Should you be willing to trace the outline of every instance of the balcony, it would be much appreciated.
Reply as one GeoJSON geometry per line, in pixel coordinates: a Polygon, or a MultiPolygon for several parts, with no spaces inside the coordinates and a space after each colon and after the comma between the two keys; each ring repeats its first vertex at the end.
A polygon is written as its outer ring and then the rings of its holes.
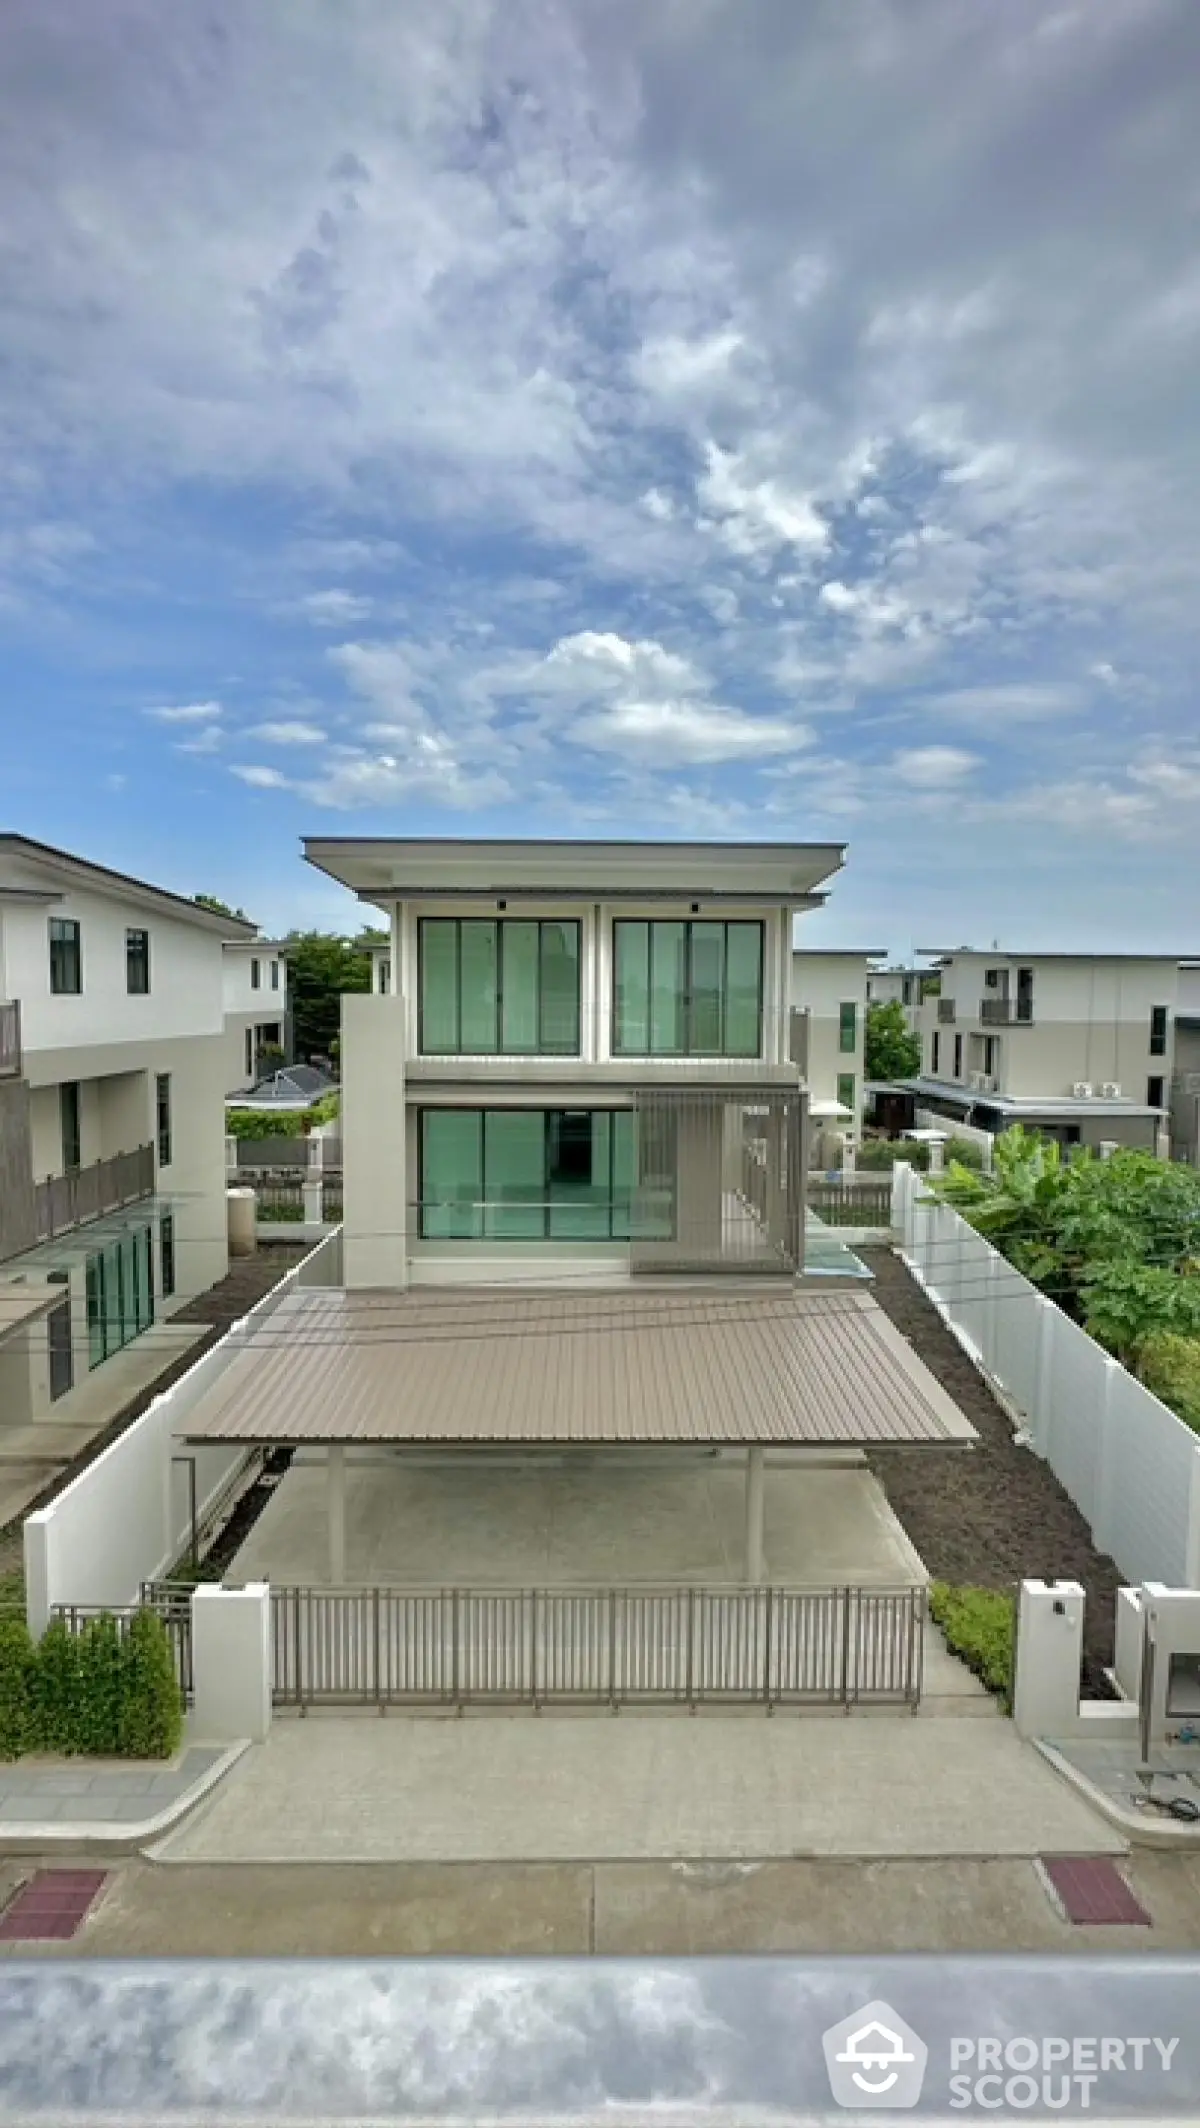
{"type": "Polygon", "coordinates": [[[152,1196],[155,1188],[155,1161],[153,1144],[146,1144],[128,1153],[122,1153],[34,1185],[35,1238],[38,1243],[54,1240],[65,1233],[152,1196]]]}
{"type": "Polygon", "coordinates": [[[15,1000],[10,1002],[0,1002],[0,1078],[20,1078],[22,1074],[22,1057],[20,1011],[20,1002],[15,1000]]]}
{"type": "Polygon", "coordinates": [[[981,1000],[979,1014],[980,1022],[986,1025],[1001,1026],[1032,1025],[1034,1019],[1032,999],[1018,998],[1014,999],[1002,996],[989,996],[981,1000]]]}

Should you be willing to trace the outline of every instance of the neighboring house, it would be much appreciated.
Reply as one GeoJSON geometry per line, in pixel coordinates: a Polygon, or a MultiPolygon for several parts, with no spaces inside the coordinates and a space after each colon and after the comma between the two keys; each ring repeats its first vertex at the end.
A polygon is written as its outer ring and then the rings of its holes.
{"type": "Polygon", "coordinates": [[[292,1064],[255,1083],[243,1093],[226,1098],[225,1108],[244,1108],[279,1111],[303,1111],[313,1106],[328,1094],[337,1091],[338,1082],[315,1066],[303,1064],[292,1064]]]}
{"type": "Polygon", "coordinates": [[[255,938],[227,940],[224,951],[223,985],[227,1054],[225,1090],[229,1094],[245,1092],[261,1078],[268,1062],[286,1062],[291,1054],[286,952],[282,942],[255,938]]]}
{"type": "Polygon", "coordinates": [[[1174,1158],[1200,1167],[1200,959],[1180,962],[1179,971],[1172,1073],[1169,1086],[1171,1149],[1174,1158]]]}
{"type": "Polygon", "coordinates": [[[802,1255],[806,1104],[790,998],[792,918],[822,900],[816,889],[841,864],[841,847],[317,839],[305,842],[308,860],[387,913],[391,951],[374,955],[377,985],[386,966],[390,989],[343,999],[342,1064],[346,1282],[354,1287],[558,1275],[568,1262],[595,1276],[621,1269],[797,1269],[802,1255]]]}
{"type": "Polygon", "coordinates": [[[253,927],[20,835],[3,834],[0,845],[0,1282],[32,1278],[63,1285],[62,1301],[48,1321],[5,1343],[0,1389],[0,1420],[12,1423],[46,1408],[150,1325],[223,1276],[227,1267],[223,1097],[225,1070],[223,959],[226,940],[249,935],[253,927]]]}
{"type": "Polygon", "coordinates": [[[801,949],[793,952],[792,1006],[807,1013],[807,1072],[814,1137],[824,1141],[820,1152],[814,1144],[814,1156],[823,1166],[837,1154],[837,1141],[848,1134],[857,1143],[861,1136],[863,1104],[865,1020],[872,974],[871,963],[885,957],[879,949],[854,951],[839,949],[820,950],[801,949]]]}
{"type": "Polygon", "coordinates": [[[904,966],[870,968],[866,981],[866,999],[870,1004],[899,1002],[903,1005],[910,1028],[916,1029],[923,995],[922,986],[932,972],[927,968],[904,966]]]}
{"type": "Polygon", "coordinates": [[[923,1073],[907,1084],[917,1113],[960,1120],[992,1133],[1017,1122],[1031,1124],[1068,1144],[1115,1144],[1160,1150],[1172,1073],[1179,966],[1176,956],[981,952],[957,949],[939,954],[940,996],[927,998],[919,1013],[923,1073]]]}

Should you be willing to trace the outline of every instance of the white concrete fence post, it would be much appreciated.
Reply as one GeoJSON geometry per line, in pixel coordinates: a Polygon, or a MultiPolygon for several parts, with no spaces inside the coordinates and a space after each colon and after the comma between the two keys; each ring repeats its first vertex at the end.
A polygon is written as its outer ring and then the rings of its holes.
{"type": "Polygon", "coordinates": [[[1083,1587],[1075,1582],[1048,1583],[1033,1579],[1021,1582],[1018,1601],[1016,1672],[1013,1683],[1013,1717],[1017,1732],[1026,1738],[1072,1735],[1078,1723],[1085,1598],[1083,1587]]]}
{"type": "Polygon", "coordinates": [[[846,1133],[842,1140],[842,1173],[847,1176],[853,1176],[856,1171],[856,1149],[854,1137],[851,1133],[846,1133]]]}
{"type": "Polygon", "coordinates": [[[236,1172],[239,1164],[238,1149],[238,1139],[232,1135],[225,1135],[225,1162],[227,1175],[236,1172]]]}
{"type": "Polygon", "coordinates": [[[945,1142],[937,1138],[929,1142],[929,1174],[939,1175],[945,1171],[945,1142]]]}
{"type": "Polygon", "coordinates": [[[307,1163],[302,1183],[303,1217],[306,1226],[323,1224],[323,1199],[324,1143],[322,1138],[315,1133],[306,1140],[307,1163]]]}
{"type": "Polygon", "coordinates": [[[191,1734],[204,1742],[264,1741],[269,1731],[272,1715],[271,1625],[269,1586],[263,1582],[235,1590],[204,1584],[194,1590],[191,1603],[193,1691],[191,1734]]]}

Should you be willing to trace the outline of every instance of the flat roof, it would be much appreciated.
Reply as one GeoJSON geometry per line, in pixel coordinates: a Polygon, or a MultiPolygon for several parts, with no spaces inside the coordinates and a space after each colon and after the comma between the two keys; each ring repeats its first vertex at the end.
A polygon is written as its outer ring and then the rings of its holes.
{"type": "Polygon", "coordinates": [[[520,894],[578,898],[732,898],[809,901],[815,889],[844,864],[845,844],[723,843],[499,839],[304,837],[305,860],[365,899],[520,894]]]}
{"type": "Polygon", "coordinates": [[[313,1290],[295,1293],[246,1334],[246,1343],[178,1429],[186,1440],[259,1444],[315,1442],[769,1445],[944,1444],[974,1441],[974,1429],[875,1302],[861,1292],[746,1291],[481,1290],[463,1291],[313,1290]]]}
{"type": "MultiPolygon", "coordinates": [[[[938,956],[943,959],[975,958],[992,961],[1020,961],[1028,963],[1040,961],[1066,961],[1101,962],[1108,961],[1139,962],[1152,961],[1175,967],[1186,965],[1178,955],[1153,951],[1070,951],[1039,949],[1016,949],[997,947],[964,947],[914,948],[919,953],[938,956]]],[[[932,974],[937,970],[924,971],[932,974]]]]}
{"type": "Polygon", "coordinates": [[[188,920],[231,941],[248,939],[257,928],[250,920],[223,916],[171,891],[151,884],[15,832],[0,832],[0,858],[7,854],[25,858],[83,886],[100,886],[124,899],[145,899],[153,905],[163,904],[167,913],[180,920],[188,920]]]}
{"type": "Polygon", "coordinates": [[[923,1095],[952,1101],[966,1108],[978,1106],[990,1107],[1019,1117],[1025,1115],[1076,1117],[1089,1114],[1104,1114],[1129,1118],[1145,1118],[1162,1114],[1166,1110],[1120,1097],[1030,1096],[1011,1096],[927,1078],[917,1078],[910,1080],[866,1083],[873,1092],[905,1094],[919,1100],[923,1095]]]}
{"type": "MultiPolygon", "coordinates": [[[[886,949],[867,949],[859,947],[825,947],[793,946],[793,959],[834,958],[846,958],[870,960],[878,960],[884,957],[886,949]]],[[[870,971],[874,973],[886,972],[881,969],[870,971]]]]}

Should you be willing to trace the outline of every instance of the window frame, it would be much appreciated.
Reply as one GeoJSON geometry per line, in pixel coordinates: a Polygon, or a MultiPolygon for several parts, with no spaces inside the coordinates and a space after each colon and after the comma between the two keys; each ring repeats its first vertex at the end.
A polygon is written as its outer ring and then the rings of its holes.
{"type": "Polygon", "coordinates": [[[78,1173],[82,1165],[82,1122],[80,1081],[62,1081],[59,1086],[60,1149],[64,1174],[78,1173]],[[72,1111],[74,1159],[68,1157],[68,1110],[72,1111]]]}
{"type": "Polygon", "coordinates": [[[161,1214],[159,1220],[159,1242],[160,1292],[163,1299],[171,1298],[175,1294],[177,1282],[176,1242],[174,1212],[168,1211],[161,1214]]]}
{"type": "Polygon", "coordinates": [[[1169,1008],[1165,1005],[1153,1005],[1150,1012],[1150,1030],[1148,1054],[1154,1057],[1165,1057],[1167,1052],[1169,1021],[1169,1008]]]}
{"type": "Polygon", "coordinates": [[[280,961],[276,956],[270,959],[270,987],[272,991],[278,991],[280,987],[280,961]]]}
{"type": "Polygon", "coordinates": [[[580,918],[512,915],[488,917],[420,916],[417,927],[417,1055],[424,1057],[482,1056],[491,1057],[580,1057],[583,1053],[583,926],[580,918]],[[489,923],[495,931],[495,995],[493,1005],[494,1046],[487,1047],[463,1040],[463,925],[489,923]],[[530,1046],[515,1046],[505,1039],[505,937],[513,925],[536,930],[535,988],[536,1038],[530,1046]],[[455,1027],[455,1046],[429,1046],[426,1031],[426,941],[430,926],[453,926],[453,1012],[455,1027]],[[574,1035],[570,1043],[552,1042],[547,1038],[547,1007],[551,996],[545,983],[546,933],[555,930],[573,933],[575,946],[574,1035]]]}
{"type": "Polygon", "coordinates": [[[936,1079],[939,1075],[940,1067],[940,1030],[935,1028],[931,1035],[931,1077],[936,1079]]]}
{"type": "Polygon", "coordinates": [[[173,1129],[171,1073],[156,1073],[155,1078],[155,1114],[157,1162],[160,1168],[169,1167],[173,1160],[173,1129]]]}
{"type": "Polygon", "coordinates": [[[836,1077],[836,1098],[840,1106],[848,1108],[853,1118],[857,1113],[857,1076],[853,1073],[839,1073],[836,1077]],[[848,1099],[845,1090],[849,1088],[848,1099]]]}
{"type": "Polygon", "coordinates": [[[1152,1074],[1147,1077],[1147,1106],[1161,1110],[1165,1108],[1166,1104],[1164,1099],[1165,1089],[1165,1074],[1152,1074]]]}
{"type": "MultiPolygon", "coordinates": [[[[417,1113],[418,1239],[422,1241],[509,1245],[523,1243],[629,1243],[633,1238],[633,1197],[637,1187],[636,1118],[632,1109],[616,1107],[531,1108],[494,1106],[469,1107],[435,1103],[422,1106],[417,1113]],[[446,1115],[473,1120],[477,1140],[480,1196],[470,1234],[452,1235],[431,1231],[427,1225],[426,1180],[426,1118],[446,1115]],[[539,1198],[522,1206],[514,1202],[514,1209],[540,1213],[539,1231],[489,1231],[489,1213],[494,1218],[497,1206],[488,1196],[488,1119],[537,1116],[541,1125],[542,1162],[539,1198]],[[604,1214],[606,1231],[570,1231],[571,1198],[554,1198],[551,1188],[551,1155],[555,1139],[554,1118],[589,1117],[589,1135],[594,1142],[596,1119],[601,1118],[608,1122],[607,1191],[589,1210],[604,1214]],[[627,1190],[619,1186],[622,1147],[618,1119],[625,1119],[631,1142],[633,1179],[627,1190]]],[[[674,1239],[677,1223],[677,1203],[672,1196],[670,1230],[647,1238],[674,1239]]]]}
{"type": "Polygon", "coordinates": [[[81,924],[78,919],[51,916],[48,921],[49,984],[51,995],[83,995],[82,943],[81,924]]]}
{"type": "Polygon", "coordinates": [[[261,959],[257,956],[252,956],[250,963],[250,986],[253,991],[259,991],[261,987],[261,959]]]}
{"type": "Polygon", "coordinates": [[[126,983],[127,995],[146,996],[151,994],[151,946],[149,929],[144,927],[125,927],[126,983]],[[142,979],[135,982],[135,973],[139,973],[142,979]]]}
{"type": "Polygon", "coordinates": [[[839,1003],[839,1033],[838,1054],[843,1055],[856,1055],[858,1042],[858,1008],[855,1000],[846,1000],[839,1003]]]}
{"type": "Polygon", "coordinates": [[[761,1060],[763,1054],[766,976],[766,925],[762,919],[706,918],[614,917],[611,924],[610,985],[611,1053],[613,1057],[761,1060]],[[669,925],[682,929],[684,962],[682,997],[683,1040],[680,1047],[654,1046],[655,932],[669,925]],[[731,1050],[728,1041],[729,999],[729,930],[755,931],[758,943],[756,1017],[753,1050],[731,1050]],[[720,1046],[696,1045],[694,1037],[696,996],[693,973],[695,928],[706,930],[719,927],[723,931],[721,984],[719,996],[720,1046]],[[619,980],[622,932],[635,925],[646,928],[646,1044],[627,1041],[622,1037],[619,980]]]}

